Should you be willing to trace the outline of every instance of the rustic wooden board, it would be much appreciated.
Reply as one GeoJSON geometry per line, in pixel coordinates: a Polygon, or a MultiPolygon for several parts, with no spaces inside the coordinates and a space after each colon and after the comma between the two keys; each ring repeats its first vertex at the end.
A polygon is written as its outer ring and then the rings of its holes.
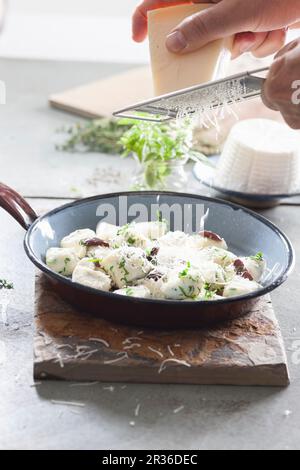
{"type": "Polygon", "coordinates": [[[153,96],[152,76],[149,67],[138,67],[105,79],[100,80],[50,96],[49,100],[50,106],[88,118],[107,117],[111,117],[113,112],[134,103],[148,99],[153,96]]]}
{"type": "Polygon", "coordinates": [[[99,318],[78,312],[64,302],[54,293],[45,277],[38,274],[36,281],[35,329],[34,352],[34,375],[36,379],[56,379],[78,381],[131,382],[140,383],[220,384],[246,385],[286,386],[290,383],[283,341],[269,296],[263,298],[255,311],[247,317],[232,322],[216,329],[184,331],[158,331],[146,330],[142,332],[135,328],[111,324],[99,318]],[[174,358],[184,361],[189,366],[173,362],[174,358]]]}

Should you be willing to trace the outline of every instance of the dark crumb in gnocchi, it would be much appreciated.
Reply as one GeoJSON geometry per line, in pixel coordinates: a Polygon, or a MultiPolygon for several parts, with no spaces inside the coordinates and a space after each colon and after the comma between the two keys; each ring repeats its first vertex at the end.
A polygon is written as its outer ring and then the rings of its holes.
{"type": "Polygon", "coordinates": [[[95,247],[99,246],[108,248],[111,246],[107,242],[96,237],[95,238],[87,239],[82,241],[82,245],[86,246],[87,247],[95,247]]]}
{"type": "Polygon", "coordinates": [[[213,232],[209,231],[202,231],[198,233],[200,234],[199,235],[205,238],[207,238],[217,242],[222,242],[223,240],[219,235],[213,232]]]}
{"type": "Polygon", "coordinates": [[[246,279],[248,279],[251,281],[253,281],[253,277],[252,276],[246,268],[242,260],[240,259],[236,259],[234,262],[234,266],[236,273],[246,279]]]}
{"type": "Polygon", "coordinates": [[[149,273],[146,277],[146,279],[155,280],[153,281],[158,282],[163,276],[163,274],[161,272],[157,271],[153,271],[149,273]]]}
{"type": "Polygon", "coordinates": [[[159,251],[159,247],[156,247],[152,248],[152,249],[150,253],[147,257],[148,261],[152,261],[154,257],[156,257],[158,255],[159,251]]]}

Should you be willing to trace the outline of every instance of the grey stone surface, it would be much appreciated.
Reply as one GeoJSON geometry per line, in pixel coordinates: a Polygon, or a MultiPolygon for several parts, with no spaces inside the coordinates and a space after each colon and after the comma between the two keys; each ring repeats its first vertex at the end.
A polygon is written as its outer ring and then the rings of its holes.
{"type": "MultiPolygon", "coordinates": [[[[114,390],[99,384],[80,386],[55,382],[32,386],[32,328],[34,269],[24,254],[22,246],[23,230],[6,214],[0,210],[1,239],[0,248],[0,277],[13,281],[15,286],[8,309],[9,324],[5,326],[0,322],[0,449],[195,449],[300,449],[300,443],[300,327],[298,294],[300,277],[299,263],[287,283],[271,295],[283,333],[289,359],[292,384],[288,389],[192,386],[144,385],[115,385],[114,390]],[[52,401],[73,401],[85,406],[70,406],[56,404],[52,401]],[[134,411],[141,404],[139,416],[135,418],[134,411]],[[177,414],[173,411],[182,405],[184,409],[177,414]],[[136,426],[129,426],[132,419],[136,426]]],[[[62,155],[56,153],[53,147],[53,131],[62,124],[74,121],[72,117],[47,108],[46,100],[49,92],[84,82],[121,68],[116,66],[25,62],[1,61],[0,75],[9,82],[8,105],[0,108],[0,179],[16,187],[25,194],[35,196],[70,197],[69,185],[74,181],[82,188],[86,188],[86,175],[97,167],[99,159],[112,157],[62,155]]],[[[299,206],[281,206],[262,213],[287,232],[298,252],[300,248],[299,233],[300,225],[299,206]]],[[[37,211],[66,201],[46,201],[31,199],[37,211]]],[[[83,191],[89,193],[107,189],[100,179],[99,187],[83,191]]]]}

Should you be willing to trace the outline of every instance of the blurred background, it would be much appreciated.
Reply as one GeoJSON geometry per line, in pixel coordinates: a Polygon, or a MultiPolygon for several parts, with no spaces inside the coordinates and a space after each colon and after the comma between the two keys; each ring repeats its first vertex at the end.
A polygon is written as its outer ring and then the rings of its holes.
{"type": "MultiPolygon", "coordinates": [[[[126,63],[146,63],[148,59],[148,52],[146,43],[138,46],[131,41],[131,13],[138,1],[132,0],[7,0],[8,7],[4,31],[0,39],[0,57],[8,57],[95,61],[126,63]]],[[[0,4],[5,0],[0,0],[0,4]]]]}
{"type": "MultiPolygon", "coordinates": [[[[140,64],[148,62],[148,48],[146,43],[137,45],[131,41],[131,14],[139,0],[0,0],[0,5],[6,1],[8,8],[5,28],[0,41],[0,57],[8,57],[91,61],[140,64]]],[[[290,33],[290,38],[299,35],[299,31],[290,33]]]]}

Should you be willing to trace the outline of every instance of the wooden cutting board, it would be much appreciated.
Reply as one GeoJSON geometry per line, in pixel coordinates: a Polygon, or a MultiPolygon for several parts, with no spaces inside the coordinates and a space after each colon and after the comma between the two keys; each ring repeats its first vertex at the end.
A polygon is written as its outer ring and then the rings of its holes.
{"type": "Polygon", "coordinates": [[[50,106],[88,118],[111,117],[113,112],[134,103],[145,100],[153,96],[152,78],[150,68],[148,67],[138,67],[114,76],[55,94],[49,97],[50,106]]]}
{"type": "Polygon", "coordinates": [[[53,291],[45,277],[39,274],[36,279],[35,330],[34,347],[34,379],[55,379],[80,381],[193,384],[222,384],[247,385],[286,386],[290,383],[283,342],[276,318],[269,297],[262,298],[256,309],[248,316],[214,329],[181,331],[156,331],[150,330],[140,331],[136,328],[116,325],[90,315],[78,312],[60,299],[53,291]]]}

